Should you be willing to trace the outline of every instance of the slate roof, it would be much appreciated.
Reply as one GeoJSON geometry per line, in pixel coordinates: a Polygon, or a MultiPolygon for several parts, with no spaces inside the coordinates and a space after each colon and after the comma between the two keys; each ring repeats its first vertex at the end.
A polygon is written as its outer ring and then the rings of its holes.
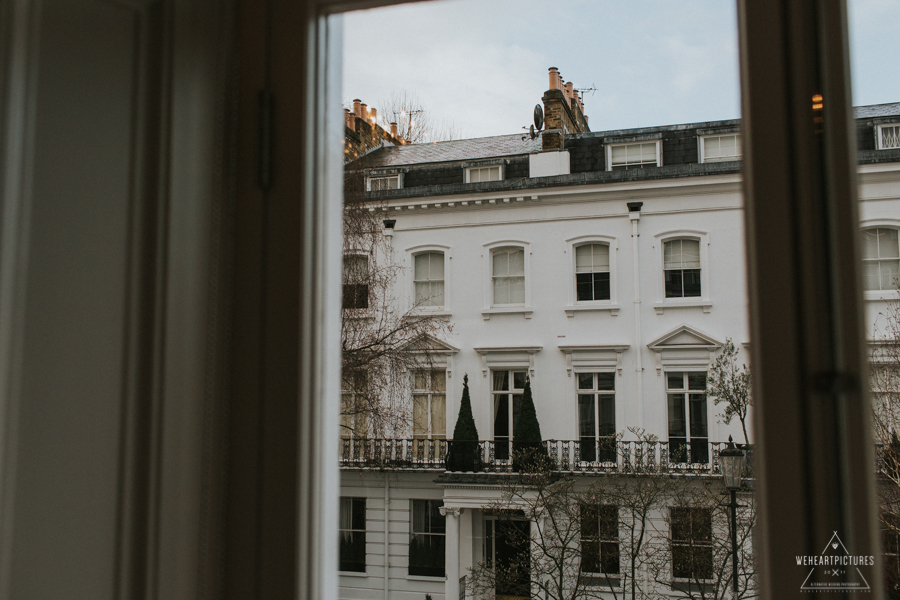
{"type": "Polygon", "coordinates": [[[386,147],[367,156],[365,167],[386,167],[404,165],[480,159],[505,156],[531,154],[541,150],[541,138],[522,140],[523,133],[488,137],[423,144],[414,144],[403,146],[386,147]]]}
{"type": "Polygon", "coordinates": [[[854,117],[859,119],[866,118],[873,118],[889,116],[900,116],[900,102],[889,103],[873,105],[854,107],[854,117]]]}
{"type": "MultiPolygon", "coordinates": [[[[401,146],[388,146],[372,151],[360,165],[366,168],[378,168],[460,161],[468,161],[499,157],[531,154],[541,151],[541,138],[522,140],[523,134],[506,135],[401,146]]],[[[576,134],[580,137],[601,137],[640,133],[650,131],[693,129],[740,122],[737,120],[725,121],[677,125],[576,134]]],[[[860,119],[893,116],[900,116],[900,102],[854,107],[854,118],[860,119]]]]}

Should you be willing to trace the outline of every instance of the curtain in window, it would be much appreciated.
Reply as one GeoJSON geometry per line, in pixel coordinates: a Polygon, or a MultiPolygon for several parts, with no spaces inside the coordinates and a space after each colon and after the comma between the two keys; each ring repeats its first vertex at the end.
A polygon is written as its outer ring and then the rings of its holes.
{"type": "Polygon", "coordinates": [[[698,240],[683,239],[667,241],[664,246],[664,267],[666,270],[675,269],[700,269],[700,249],[698,240]]]}
{"type": "Polygon", "coordinates": [[[440,306],[444,304],[444,254],[439,252],[431,252],[416,255],[414,269],[415,292],[417,306],[440,306]]]}

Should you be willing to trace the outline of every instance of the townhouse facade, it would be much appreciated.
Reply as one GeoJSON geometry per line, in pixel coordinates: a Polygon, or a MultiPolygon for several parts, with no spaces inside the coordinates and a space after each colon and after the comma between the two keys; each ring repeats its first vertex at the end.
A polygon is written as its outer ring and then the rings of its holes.
{"type": "MultiPolygon", "coordinates": [[[[341,439],[341,598],[472,598],[466,587],[467,570],[494,553],[492,517],[485,507],[496,501],[509,460],[518,408],[528,379],[548,455],[557,471],[589,480],[626,474],[640,440],[654,438],[649,460],[669,473],[718,481],[721,477],[719,452],[729,438],[752,444],[752,426],[746,439],[737,418],[725,424],[722,407],[706,396],[706,375],[728,340],[736,346],[741,360],[749,364],[748,284],[745,270],[740,121],[734,120],[591,132],[579,94],[551,68],[549,88],[542,98],[543,131],[409,146],[386,131],[363,149],[348,150],[347,168],[365,176],[369,210],[381,213],[390,249],[385,257],[356,257],[351,260],[390,260],[403,267],[393,294],[415,312],[448,320],[453,333],[428,341],[432,359],[426,368],[410,374],[409,426],[386,439],[356,435],[341,439]],[[479,438],[479,472],[449,472],[445,460],[466,377],[479,438]]],[[[897,278],[900,273],[900,103],[855,108],[867,323],[874,325],[886,302],[897,301],[897,278]]],[[[347,113],[348,137],[375,121],[358,105],[347,113]]]]}

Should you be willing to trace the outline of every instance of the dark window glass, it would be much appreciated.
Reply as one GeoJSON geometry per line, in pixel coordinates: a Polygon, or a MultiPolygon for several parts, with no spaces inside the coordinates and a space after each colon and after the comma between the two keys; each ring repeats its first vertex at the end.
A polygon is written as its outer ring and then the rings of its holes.
{"type": "Polygon", "coordinates": [[[586,573],[602,573],[608,575],[616,575],[620,574],[619,553],[619,538],[618,507],[610,505],[581,505],[581,546],[582,550],[581,565],[581,570],[586,573]]]}
{"type": "Polygon", "coordinates": [[[683,272],[683,297],[701,297],[701,273],[700,269],[685,269],[683,272]]]}
{"type": "Polygon", "coordinates": [[[412,508],[408,574],[413,575],[439,577],[445,577],[445,517],[439,512],[443,502],[439,500],[412,500],[412,508]]]}
{"type": "Polygon", "coordinates": [[[683,507],[670,508],[673,574],[676,579],[687,579],[695,581],[712,579],[713,574],[712,521],[712,514],[710,510],[705,508],[683,507]]]}
{"type": "Polygon", "coordinates": [[[682,270],[667,270],[665,273],[665,294],[667,298],[683,297],[682,270]]]}
{"type": "Polygon", "coordinates": [[[340,520],[339,567],[340,571],[361,572],[366,572],[366,499],[342,497],[340,501],[340,520]]]}

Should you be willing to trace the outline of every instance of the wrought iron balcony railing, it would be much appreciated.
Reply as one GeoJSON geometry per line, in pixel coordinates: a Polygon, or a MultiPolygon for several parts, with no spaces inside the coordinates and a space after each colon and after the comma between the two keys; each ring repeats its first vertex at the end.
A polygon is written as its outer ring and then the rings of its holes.
{"type": "MultiPolygon", "coordinates": [[[[683,443],[624,441],[613,438],[587,441],[546,440],[541,447],[541,456],[545,453],[551,469],[557,472],[595,474],[686,474],[720,476],[719,451],[727,445],[723,442],[698,441],[683,443]]],[[[434,471],[503,473],[513,471],[512,443],[490,441],[468,442],[445,440],[407,439],[361,439],[343,438],[340,447],[340,463],[342,468],[385,470],[429,470],[434,471]]],[[[753,454],[751,446],[745,446],[744,478],[753,478],[753,454]]]]}

